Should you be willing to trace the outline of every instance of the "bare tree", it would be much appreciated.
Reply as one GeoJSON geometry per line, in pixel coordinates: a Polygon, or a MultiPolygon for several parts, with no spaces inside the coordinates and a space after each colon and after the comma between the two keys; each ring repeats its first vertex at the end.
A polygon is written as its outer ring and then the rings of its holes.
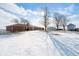
{"type": "Polygon", "coordinates": [[[17,24],[19,23],[19,20],[18,19],[14,19],[11,21],[17,24]]]}
{"type": "Polygon", "coordinates": [[[54,18],[57,29],[59,29],[59,26],[62,26],[64,31],[65,29],[66,31],[66,28],[67,22],[70,20],[68,20],[66,15],[58,13],[55,12],[54,14],[54,18]]]}
{"type": "Polygon", "coordinates": [[[28,26],[25,26],[25,29],[28,30],[30,29],[26,27],[29,26],[30,22],[27,20],[23,18],[19,18],[21,19],[21,23],[28,26]]]}
{"type": "Polygon", "coordinates": [[[49,23],[49,18],[48,13],[49,15],[48,11],[48,8],[46,7],[44,9],[43,8],[44,14],[42,23],[44,27],[44,31],[47,31],[47,27],[49,23]]]}
{"type": "Polygon", "coordinates": [[[63,30],[66,30],[66,26],[69,20],[68,20],[66,15],[62,15],[61,25],[63,26],[63,30]]]}
{"type": "Polygon", "coordinates": [[[62,17],[61,14],[60,14],[56,12],[55,12],[53,16],[54,18],[57,29],[58,31],[60,23],[62,17]]]}
{"type": "Polygon", "coordinates": [[[29,24],[29,21],[25,19],[21,18],[21,23],[26,24],[30,25],[29,24]]]}

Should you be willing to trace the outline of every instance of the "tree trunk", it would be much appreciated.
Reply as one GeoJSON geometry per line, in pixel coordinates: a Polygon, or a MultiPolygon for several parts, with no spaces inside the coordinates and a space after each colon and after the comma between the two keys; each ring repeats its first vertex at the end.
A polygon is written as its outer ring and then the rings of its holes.
{"type": "Polygon", "coordinates": [[[63,29],[65,32],[65,25],[63,25],[63,29]]]}
{"type": "Polygon", "coordinates": [[[44,19],[45,23],[44,21],[45,31],[47,31],[47,10],[45,10],[45,14],[44,19]]]}
{"type": "Polygon", "coordinates": [[[56,28],[57,26],[57,31],[59,29],[59,25],[57,23],[56,28]]]}
{"type": "Polygon", "coordinates": [[[45,31],[47,31],[47,25],[45,25],[45,31]]]}

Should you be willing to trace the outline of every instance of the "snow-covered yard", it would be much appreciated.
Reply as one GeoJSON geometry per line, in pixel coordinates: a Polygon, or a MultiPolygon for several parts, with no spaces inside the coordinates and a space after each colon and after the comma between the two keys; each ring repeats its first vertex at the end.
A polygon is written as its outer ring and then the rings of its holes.
{"type": "Polygon", "coordinates": [[[11,34],[13,33],[6,35],[0,35],[0,55],[7,56],[78,56],[79,54],[79,36],[78,32],[72,32],[66,31],[68,32],[56,31],[48,32],[48,33],[41,31],[24,31],[26,32],[15,33],[11,34]]]}
{"type": "Polygon", "coordinates": [[[58,49],[61,55],[72,56],[79,56],[79,36],[78,32],[72,32],[66,31],[68,32],[60,32],[56,31],[49,33],[49,34],[51,38],[52,41],[53,39],[55,47],[58,49]]]}
{"type": "Polygon", "coordinates": [[[31,56],[47,56],[51,55],[49,56],[54,55],[52,56],[56,55],[60,55],[58,51],[53,44],[53,43],[50,39],[48,35],[44,32],[40,31],[26,31],[24,32],[18,33],[18,34],[4,35],[0,35],[0,55],[7,55],[5,56],[9,55],[10,57],[10,55],[15,56],[13,55],[17,56],[15,55],[22,56],[20,55],[24,56],[28,56],[26,55],[31,56]]]}

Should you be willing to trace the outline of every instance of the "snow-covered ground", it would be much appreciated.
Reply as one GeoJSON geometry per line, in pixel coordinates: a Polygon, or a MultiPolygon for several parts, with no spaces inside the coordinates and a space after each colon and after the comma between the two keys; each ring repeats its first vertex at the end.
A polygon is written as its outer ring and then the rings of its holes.
{"type": "Polygon", "coordinates": [[[68,32],[63,32],[59,31],[61,32],[56,31],[52,31],[54,32],[49,33],[50,38],[51,36],[51,41],[52,39],[56,48],[57,48],[61,55],[70,56],[79,56],[79,36],[78,32],[72,32],[66,31],[68,32]]]}
{"type": "Polygon", "coordinates": [[[39,31],[24,31],[26,32],[12,33],[4,35],[0,35],[0,57],[1,55],[6,56],[79,56],[79,33],[77,32],[73,32],[65,31],[67,32],[59,31],[54,31],[46,33],[47,32],[39,31]]]}
{"type": "Polygon", "coordinates": [[[18,56],[16,55],[21,56],[52,56],[53,54],[53,56],[57,55],[55,56],[59,55],[60,55],[60,54],[56,48],[55,47],[53,43],[50,39],[50,38],[45,32],[39,31],[24,31],[26,32],[22,32],[15,34],[17,33],[14,33],[10,35],[0,35],[0,55],[9,56],[7,55],[12,56],[10,55],[15,56],[13,55],[18,56]]]}

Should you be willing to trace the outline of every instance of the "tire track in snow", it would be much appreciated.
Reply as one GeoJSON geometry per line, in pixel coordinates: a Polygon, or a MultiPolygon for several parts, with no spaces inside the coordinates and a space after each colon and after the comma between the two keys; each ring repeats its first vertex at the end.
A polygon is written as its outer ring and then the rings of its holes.
{"type": "MultiPolygon", "coordinates": [[[[71,56],[75,56],[79,55],[79,53],[73,49],[68,46],[67,46],[63,43],[59,41],[59,38],[58,40],[54,38],[52,34],[50,33],[48,33],[48,34],[50,38],[54,44],[56,48],[57,48],[61,55],[71,56]]],[[[62,38],[61,37],[61,39],[62,39],[62,38]]]]}

